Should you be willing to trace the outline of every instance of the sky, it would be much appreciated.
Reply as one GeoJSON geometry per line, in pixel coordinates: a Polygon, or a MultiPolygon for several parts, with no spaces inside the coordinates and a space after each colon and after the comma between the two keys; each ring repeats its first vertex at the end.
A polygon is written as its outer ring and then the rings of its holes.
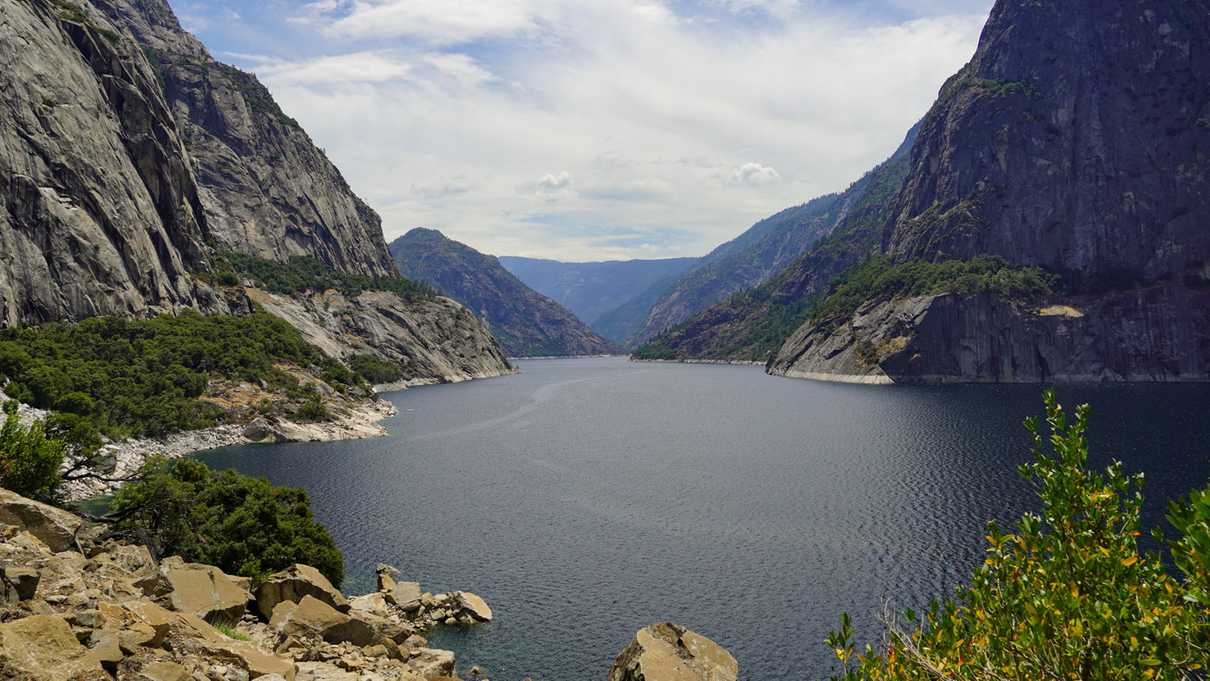
{"type": "Polygon", "coordinates": [[[992,0],[170,0],[183,25],[202,39],[216,59],[253,72],[334,161],[355,191],[382,215],[388,241],[417,226],[435,228],[486,253],[577,261],[702,255],[769,214],[843,188],[890,155],[913,123],[926,113],[942,83],[972,56],[992,0]]]}

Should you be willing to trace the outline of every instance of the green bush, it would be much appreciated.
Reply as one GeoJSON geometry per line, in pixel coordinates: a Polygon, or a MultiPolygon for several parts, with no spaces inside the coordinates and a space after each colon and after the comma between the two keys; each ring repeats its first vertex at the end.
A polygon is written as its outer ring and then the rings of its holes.
{"type": "Polygon", "coordinates": [[[350,369],[369,383],[373,385],[392,383],[400,380],[405,376],[402,367],[397,363],[388,361],[373,354],[357,354],[347,360],[350,369]]]}
{"type": "Polygon", "coordinates": [[[266,479],[246,476],[232,471],[215,472],[196,460],[182,459],[170,462],[155,459],[146,466],[139,480],[119,489],[110,507],[110,515],[117,519],[113,529],[149,546],[157,556],[180,555],[188,561],[214,565],[227,572],[258,580],[298,562],[314,566],[338,587],[343,579],[343,558],[326,529],[313,518],[307,494],[301,489],[272,486],[266,479]]]}
{"type": "Polygon", "coordinates": [[[1021,302],[1034,302],[1052,294],[1058,282],[1055,276],[1037,267],[1013,267],[1001,258],[984,256],[966,260],[931,262],[917,260],[895,263],[883,256],[874,256],[843,273],[836,281],[830,294],[811,310],[811,318],[817,320],[848,318],[864,303],[881,298],[900,296],[916,296],[950,293],[965,295],[989,293],[1006,300],[1021,302]]]}
{"type": "Polygon", "coordinates": [[[5,389],[15,398],[41,408],[75,414],[90,420],[97,430],[111,437],[156,436],[176,431],[208,427],[222,422],[227,416],[220,407],[200,400],[212,378],[252,381],[279,382],[277,363],[289,363],[316,370],[339,390],[361,384],[354,374],[305,341],[299,332],[283,320],[261,311],[242,316],[204,316],[190,310],[175,316],[166,315],[148,319],[97,317],[74,324],[58,323],[0,331],[0,374],[11,381],[5,389]]]}
{"type": "Polygon", "coordinates": [[[9,401],[4,405],[5,419],[0,431],[0,486],[23,496],[44,501],[53,501],[60,479],[60,470],[67,454],[67,445],[62,441],[48,436],[43,423],[37,422],[26,428],[19,423],[16,402],[9,401]]]}
{"type": "Polygon", "coordinates": [[[840,680],[983,680],[1028,681],[1058,679],[1110,681],[1204,679],[1210,644],[1210,607],[1206,600],[1207,492],[1196,493],[1189,503],[1174,506],[1174,523],[1185,535],[1174,543],[1174,559],[1184,578],[1169,575],[1161,555],[1139,551],[1142,475],[1127,475],[1117,462],[1102,473],[1086,471],[1088,406],[1081,406],[1071,422],[1049,391],[1045,398],[1048,432],[1043,432],[1033,418],[1026,423],[1034,442],[1034,462],[1022,467],[1022,474],[1032,481],[1042,503],[1042,514],[1026,514],[1011,534],[989,525],[985,561],[953,598],[932,605],[922,616],[908,610],[902,625],[892,619],[881,645],[856,653],[849,617],[826,639],[842,665],[840,680]]]}

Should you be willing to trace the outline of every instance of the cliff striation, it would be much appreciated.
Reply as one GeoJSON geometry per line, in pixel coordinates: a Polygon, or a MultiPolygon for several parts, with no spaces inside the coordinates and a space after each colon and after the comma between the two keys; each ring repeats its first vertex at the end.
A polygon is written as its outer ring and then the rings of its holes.
{"type": "Polygon", "coordinates": [[[394,273],[378,215],[354,194],[340,173],[297,122],[285,114],[254,75],[214,61],[199,40],[183,30],[165,0],[96,0],[92,5],[134,38],[150,61],[191,158],[210,235],[221,248],[279,261],[294,255],[310,255],[339,270],[378,276],[394,273]]]}
{"type": "Polygon", "coordinates": [[[190,306],[209,308],[219,304],[213,295],[188,275],[203,263],[208,232],[192,167],[180,133],[152,69],[137,46],[121,37],[119,30],[93,9],[56,4],[46,0],[1,0],[0,33],[0,109],[0,325],[190,306]]]}

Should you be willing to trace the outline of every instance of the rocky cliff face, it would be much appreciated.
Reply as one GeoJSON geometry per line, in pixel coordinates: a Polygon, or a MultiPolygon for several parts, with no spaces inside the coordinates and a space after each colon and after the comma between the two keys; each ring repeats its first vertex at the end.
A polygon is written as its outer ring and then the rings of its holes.
{"type": "Polygon", "coordinates": [[[89,6],[59,5],[46,0],[1,0],[0,11],[0,89],[0,197],[0,325],[105,314],[128,314],[152,308],[167,309],[184,305],[207,307],[219,304],[213,295],[189,276],[188,271],[202,263],[208,233],[198,189],[180,133],[151,67],[138,47],[123,37],[117,28],[89,6]]]}
{"type": "Polygon", "coordinates": [[[907,182],[892,206],[894,220],[887,236],[887,252],[897,257],[934,259],[993,254],[1019,264],[1041,265],[1062,274],[1082,288],[1120,288],[1171,278],[1206,283],[1206,261],[1210,251],[1210,111],[1210,1],[1186,0],[1035,2],[1026,0],[1002,0],[994,7],[973,60],[946,84],[922,128],[907,182]]]}
{"type": "Polygon", "coordinates": [[[1206,363],[1210,360],[1210,319],[1205,315],[1179,314],[1184,309],[1208,309],[1210,292],[1179,286],[1158,286],[1127,292],[1076,296],[1051,304],[1027,309],[986,294],[966,297],[951,294],[881,301],[869,304],[841,324],[804,325],[795,332],[768,364],[770,373],[792,377],[867,383],[1171,381],[1204,380],[1206,363]]]}
{"type": "Polygon", "coordinates": [[[768,365],[773,373],[821,378],[871,377],[893,381],[1203,380],[1210,376],[1210,350],[1206,342],[1210,249],[1210,99],[1210,3],[1200,0],[1048,3],[1002,0],[995,5],[973,61],[946,84],[922,126],[907,179],[892,203],[882,249],[894,259],[944,260],[992,253],[1017,264],[1042,266],[1063,276],[1067,291],[1040,309],[1025,309],[985,296],[873,301],[851,318],[798,328],[768,365]]]}
{"type": "Polygon", "coordinates": [[[383,239],[380,217],[354,194],[338,170],[312,142],[304,130],[281,110],[265,87],[254,76],[213,60],[200,42],[182,29],[165,0],[96,0],[93,4],[117,25],[130,32],[149,57],[191,156],[211,237],[221,248],[281,261],[293,255],[310,255],[339,270],[375,275],[395,273],[383,239]]]}
{"type": "Polygon", "coordinates": [[[452,382],[501,376],[514,372],[499,344],[474,315],[460,304],[447,298],[436,297],[405,302],[394,293],[369,290],[351,298],[334,290],[302,297],[281,296],[254,289],[247,289],[249,299],[273,314],[284,319],[301,332],[306,340],[334,358],[345,358],[355,354],[371,352],[398,364],[405,375],[400,386],[452,382]]]}
{"type": "Polygon", "coordinates": [[[462,303],[485,320],[508,354],[514,356],[558,356],[600,354],[611,351],[611,345],[595,333],[573,315],[552,300],[532,290],[501,266],[495,257],[482,254],[465,245],[448,239],[437,230],[415,229],[392,243],[390,248],[401,273],[414,280],[429,284],[462,303]]]}

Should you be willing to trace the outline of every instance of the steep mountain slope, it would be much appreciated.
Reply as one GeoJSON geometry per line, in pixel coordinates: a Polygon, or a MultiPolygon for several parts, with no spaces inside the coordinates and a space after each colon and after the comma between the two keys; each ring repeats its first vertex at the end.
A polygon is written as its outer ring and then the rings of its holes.
{"type": "Polygon", "coordinates": [[[288,291],[287,297],[311,313],[309,320],[292,314],[296,326],[324,326],[328,321],[309,301],[334,283],[359,277],[361,294],[348,306],[367,321],[332,334],[344,344],[330,353],[337,358],[370,351],[400,366],[401,380],[431,382],[512,372],[488,330],[458,304],[431,296],[402,297],[382,291],[401,289],[375,214],[361,202],[297,124],[287,119],[255,77],[212,61],[199,42],[181,29],[164,0],[0,0],[0,201],[0,327],[108,315],[146,315],[192,307],[208,313],[246,313],[255,282],[216,267],[237,252],[284,268],[307,268],[311,287],[288,291]]]}
{"type": "Polygon", "coordinates": [[[515,356],[555,356],[599,354],[611,351],[609,343],[594,333],[572,314],[550,299],[532,290],[504,268],[495,257],[482,254],[465,245],[447,238],[437,230],[417,228],[391,243],[390,251],[401,273],[412,279],[429,284],[464,304],[485,319],[508,353],[515,356]]]}
{"type": "Polygon", "coordinates": [[[682,273],[696,264],[697,258],[592,262],[563,262],[551,260],[501,256],[500,263],[528,286],[561,304],[594,329],[598,320],[613,310],[626,304],[656,283],[682,273]]]}
{"type": "Polygon", "coordinates": [[[698,265],[684,275],[659,298],[633,335],[638,341],[650,338],[683,321],[734,293],[758,284],[790,262],[826,233],[828,226],[835,218],[837,195],[826,195],[802,205],[789,208],[758,222],[737,238],[720,246],[702,259],[698,265]]]}
{"type": "Polygon", "coordinates": [[[137,312],[152,307],[168,309],[182,305],[217,305],[187,273],[204,261],[204,242],[208,235],[198,191],[180,135],[151,68],[136,45],[116,38],[116,28],[94,12],[88,19],[44,0],[0,0],[0,112],[0,283],[0,324],[137,312]]]}
{"type": "Polygon", "coordinates": [[[820,217],[827,221],[820,227],[827,234],[805,253],[757,287],[737,293],[656,337],[636,351],[636,357],[650,359],[714,359],[764,361],[807,316],[812,304],[837,275],[879,250],[883,226],[889,214],[889,203],[902,184],[908,170],[910,152],[918,130],[915,126],[892,156],[853,184],[842,194],[826,197],[828,208],[820,217]]]}
{"type": "Polygon", "coordinates": [[[853,313],[806,324],[792,335],[769,364],[770,372],[786,375],[883,382],[1129,380],[1165,381],[1206,380],[1210,373],[1210,167],[1210,2],[1175,0],[1047,3],[1001,0],[995,6],[973,60],[945,86],[923,126],[908,179],[893,202],[883,250],[898,264],[917,259],[937,262],[989,253],[1021,265],[1039,265],[1062,277],[1065,292],[1039,304],[1025,304],[991,291],[910,297],[890,291],[872,296],[853,313]]]}
{"type": "Polygon", "coordinates": [[[213,60],[201,43],[181,27],[165,0],[95,0],[94,5],[116,24],[132,33],[150,60],[192,158],[211,238],[222,248],[280,261],[295,255],[310,255],[339,270],[384,276],[394,271],[382,234],[380,217],[353,193],[339,171],[313,143],[298,123],[283,113],[266,88],[252,75],[213,60]]]}

